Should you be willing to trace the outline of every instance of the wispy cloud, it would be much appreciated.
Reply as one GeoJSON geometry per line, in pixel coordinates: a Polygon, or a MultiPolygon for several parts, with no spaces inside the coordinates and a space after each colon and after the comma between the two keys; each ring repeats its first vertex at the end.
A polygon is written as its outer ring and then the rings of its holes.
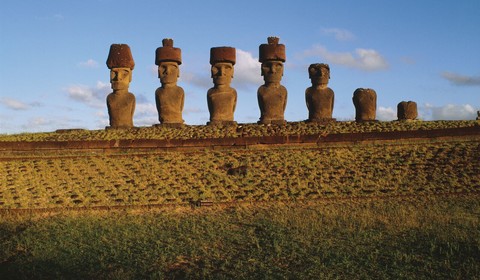
{"type": "Polygon", "coordinates": [[[99,65],[98,62],[92,59],[88,59],[88,60],[78,63],[78,67],[79,66],[83,68],[98,68],[99,65]]]}
{"type": "Polygon", "coordinates": [[[61,14],[57,13],[59,14],[48,15],[44,16],[37,16],[36,18],[37,20],[48,21],[61,21],[65,19],[65,17],[61,14]]]}
{"type": "MultiPolygon", "coordinates": [[[[238,89],[247,89],[253,86],[257,87],[263,83],[260,71],[260,62],[258,62],[258,57],[254,57],[251,53],[240,49],[236,49],[236,63],[234,66],[234,76],[231,87],[238,89]]],[[[205,68],[203,73],[195,72],[181,72],[180,75],[179,82],[185,82],[204,89],[205,91],[209,88],[213,87],[213,82],[211,78],[210,69],[205,68]]]]}
{"type": "Polygon", "coordinates": [[[6,107],[13,110],[19,110],[17,111],[23,110],[27,110],[32,108],[33,107],[40,107],[42,104],[39,102],[32,102],[28,103],[20,101],[16,99],[6,97],[0,99],[0,104],[1,104],[6,107]]]}
{"type": "Polygon", "coordinates": [[[322,28],[321,31],[323,34],[328,35],[334,36],[335,39],[339,41],[350,41],[355,40],[355,36],[349,31],[345,29],[339,28],[322,28]]]}
{"type": "Polygon", "coordinates": [[[233,87],[238,88],[248,88],[252,86],[258,87],[259,85],[263,84],[263,80],[261,76],[261,64],[258,60],[258,57],[255,57],[249,52],[244,51],[240,49],[236,49],[236,62],[235,67],[234,78],[232,82],[233,87]]]}
{"type": "Polygon", "coordinates": [[[431,115],[430,120],[474,120],[477,114],[475,109],[472,105],[468,104],[459,105],[455,104],[449,104],[441,106],[435,106],[430,104],[426,104],[421,108],[422,112],[422,118],[426,118],[427,115],[431,115]]]}
{"type": "Polygon", "coordinates": [[[318,56],[322,58],[328,62],[328,63],[342,65],[348,67],[366,71],[379,71],[384,70],[390,68],[386,60],[378,51],[371,49],[365,49],[359,48],[353,52],[331,52],[325,47],[321,45],[317,45],[312,48],[303,52],[303,57],[313,57],[318,56]]]}
{"type": "Polygon", "coordinates": [[[377,119],[383,121],[389,121],[397,119],[397,117],[396,110],[390,107],[385,107],[379,106],[377,110],[377,119]]]}
{"type": "Polygon", "coordinates": [[[452,84],[460,86],[480,86],[480,76],[466,76],[451,72],[446,72],[446,71],[441,73],[441,76],[445,79],[451,82],[452,84]]]}
{"type": "Polygon", "coordinates": [[[180,73],[179,82],[180,83],[187,83],[200,88],[205,89],[205,91],[209,88],[213,86],[213,84],[209,73],[205,71],[204,73],[192,72],[184,71],[180,73]]]}
{"type": "Polygon", "coordinates": [[[66,88],[65,90],[67,93],[69,98],[87,105],[94,108],[101,108],[105,106],[105,99],[107,95],[110,90],[110,84],[105,83],[98,81],[95,87],[83,85],[73,85],[66,88]]]}

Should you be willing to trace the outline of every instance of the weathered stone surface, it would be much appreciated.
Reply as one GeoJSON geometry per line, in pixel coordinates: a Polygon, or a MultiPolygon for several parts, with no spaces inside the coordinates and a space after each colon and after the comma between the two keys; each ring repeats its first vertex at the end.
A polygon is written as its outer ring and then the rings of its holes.
{"type": "Polygon", "coordinates": [[[114,91],[107,96],[107,107],[109,115],[110,128],[133,128],[133,117],[135,109],[135,96],[127,90],[132,79],[132,71],[135,65],[129,46],[125,44],[112,44],[109,53],[106,64],[110,70],[110,79],[112,90],[114,91]]]}
{"type": "Polygon", "coordinates": [[[156,50],[156,55],[155,64],[159,66],[161,62],[176,62],[179,66],[182,62],[181,53],[181,49],[179,48],[173,47],[174,43],[173,39],[167,38],[166,38],[162,40],[162,47],[158,47],[156,50]]]}
{"type": "Polygon", "coordinates": [[[328,64],[311,64],[308,69],[310,79],[312,83],[311,87],[307,88],[305,93],[306,103],[309,113],[308,122],[324,122],[335,121],[332,117],[334,102],[334,93],[332,89],[327,86],[330,78],[330,69],[328,64]]]}
{"type": "Polygon", "coordinates": [[[372,89],[359,88],[355,90],[355,91],[352,99],[356,110],[356,116],[355,118],[357,122],[370,121],[375,121],[376,115],[376,103],[377,97],[376,92],[372,89]]]}
{"type": "Polygon", "coordinates": [[[397,106],[397,116],[398,120],[415,120],[418,116],[417,106],[416,102],[410,101],[401,101],[397,106]]]}
{"type": "Polygon", "coordinates": [[[275,37],[268,37],[268,44],[261,44],[259,48],[259,60],[261,63],[261,73],[266,83],[258,88],[257,94],[258,102],[261,113],[259,123],[266,124],[285,124],[284,114],[287,102],[287,91],[285,87],[280,84],[283,75],[284,63],[286,59],[285,50],[285,46],[282,44],[278,44],[279,38],[275,37]]]}
{"type": "Polygon", "coordinates": [[[130,47],[126,44],[111,44],[108,56],[106,63],[109,69],[116,68],[129,68],[133,70],[135,65],[131,52],[130,47]]]}
{"type": "Polygon", "coordinates": [[[234,71],[234,65],[236,61],[235,48],[229,47],[216,47],[211,49],[210,54],[211,72],[211,76],[213,80],[214,86],[207,91],[207,102],[210,115],[210,121],[206,124],[213,125],[235,125],[234,118],[234,112],[236,107],[237,97],[237,93],[235,89],[230,86],[234,71]]]}
{"type": "Polygon", "coordinates": [[[156,105],[160,123],[165,124],[180,125],[184,123],[182,114],[184,106],[184,100],[185,96],[183,88],[177,86],[177,82],[179,75],[179,66],[182,62],[181,55],[181,49],[173,47],[173,39],[162,39],[162,47],[156,48],[156,53],[155,62],[158,67],[158,78],[160,79],[161,85],[155,92],[156,105]]]}

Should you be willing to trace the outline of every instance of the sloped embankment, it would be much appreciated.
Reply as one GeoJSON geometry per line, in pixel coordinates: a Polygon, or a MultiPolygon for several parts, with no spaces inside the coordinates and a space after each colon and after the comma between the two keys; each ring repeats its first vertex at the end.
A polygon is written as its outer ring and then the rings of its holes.
{"type": "MultiPolygon", "coordinates": [[[[7,149],[6,142],[2,143],[3,154],[0,164],[0,172],[4,175],[0,187],[0,209],[37,209],[92,208],[179,204],[227,203],[268,201],[401,196],[425,196],[441,194],[468,194],[477,195],[480,191],[480,140],[478,126],[469,128],[427,131],[381,132],[344,134],[253,137],[203,140],[177,140],[185,146],[174,146],[174,142],[166,140],[137,140],[96,142],[114,144],[105,147],[91,146],[76,146],[78,142],[61,141],[58,147],[44,147],[31,143],[7,149]]],[[[50,145],[56,141],[44,142],[50,145]]]]}

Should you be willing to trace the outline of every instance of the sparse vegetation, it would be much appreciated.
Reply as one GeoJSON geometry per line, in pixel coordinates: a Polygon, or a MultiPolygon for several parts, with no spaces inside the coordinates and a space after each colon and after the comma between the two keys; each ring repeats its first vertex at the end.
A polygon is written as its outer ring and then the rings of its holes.
{"type": "MultiPolygon", "coordinates": [[[[313,279],[479,279],[480,237],[480,143],[474,138],[392,142],[345,143],[328,146],[302,145],[208,149],[201,148],[179,151],[121,149],[117,151],[75,150],[8,151],[0,157],[0,269],[1,279],[166,279],[203,278],[226,279],[286,278],[313,279]],[[148,208],[153,205],[170,207],[148,208]]],[[[143,128],[134,130],[82,131],[13,135],[0,135],[0,141],[54,141],[136,139],[189,139],[280,135],[294,135],[413,130],[476,126],[476,121],[420,122],[337,123],[326,125],[290,123],[285,126],[266,126],[249,124],[226,128],[202,126],[189,126],[181,128],[143,128]]]]}
{"type": "Polygon", "coordinates": [[[217,138],[236,137],[290,135],[332,134],[341,133],[355,133],[381,131],[379,132],[393,131],[426,130],[445,128],[471,127],[478,125],[478,121],[424,121],[402,122],[394,121],[390,122],[359,123],[353,122],[337,122],[326,124],[322,124],[299,122],[290,122],[285,126],[249,124],[239,124],[238,126],[222,127],[199,125],[186,126],[179,128],[157,127],[144,127],[136,129],[126,130],[74,130],[70,132],[56,133],[57,132],[43,133],[31,133],[8,135],[0,135],[0,141],[67,141],[90,140],[116,140],[123,139],[127,140],[136,139],[196,139],[217,138]]]}
{"type": "Polygon", "coordinates": [[[37,158],[20,158],[0,162],[0,172],[5,175],[0,182],[0,208],[36,208],[79,207],[184,203],[202,200],[217,202],[302,200],[347,197],[413,195],[427,195],[445,193],[480,192],[479,142],[452,142],[403,145],[388,144],[374,145],[357,145],[329,148],[280,147],[256,150],[208,150],[193,152],[146,152],[141,154],[91,155],[69,157],[67,152],[63,155],[54,154],[37,158]],[[245,174],[229,175],[229,167],[245,166],[245,174]]]}

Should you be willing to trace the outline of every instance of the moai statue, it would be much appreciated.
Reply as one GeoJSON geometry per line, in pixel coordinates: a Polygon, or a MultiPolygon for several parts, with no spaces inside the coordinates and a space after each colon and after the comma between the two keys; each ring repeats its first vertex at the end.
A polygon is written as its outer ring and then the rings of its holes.
{"type": "Polygon", "coordinates": [[[399,121],[410,120],[414,120],[418,117],[417,106],[416,102],[411,101],[405,102],[407,101],[401,101],[397,106],[397,117],[399,121]]]}
{"type": "Polygon", "coordinates": [[[330,78],[330,69],[328,64],[318,63],[316,64],[311,64],[308,69],[309,77],[311,80],[312,86],[306,89],[305,93],[306,103],[309,113],[308,122],[317,122],[322,123],[336,120],[332,117],[334,102],[334,93],[332,89],[327,86],[330,78]]]}
{"type": "Polygon", "coordinates": [[[235,125],[234,116],[234,112],[236,107],[237,97],[236,89],[229,87],[234,73],[234,65],[236,61],[236,49],[232,47],[213,47],[210,52],[211,76],[213,80],[214,86],[207,91],[207,101],[210,114],[210,121],[206,124],[211,125],[235,125]]]}
{"type": "Polygon", "coordinates": [[[264,78],[265,84],[259,87],[257,92],[258,102],[261,114],[260,119],[258,123],[265,124],[285,124],[284,113],[287,101],[287,91],[285,87],[280,84],[283,74],[284,63],[286,59],[285,50],[285,45],[281,44],[278,44],[280,38],[274,37],[268,37],[268,44],[261,44],[259,47],[259,60],[261,63],[261,74],[264,78]]]}
{"type": "Polygon", "coordinates": [[[353,97],[353,101],[356,111],[356,116],[355,118],[357,122],[362,122],[375,121],[376,115],[376,103],[377,97],[376,92],[372,89],[359,88],[355,90],[353,97]]]}
{"type": "Polygon", "coordinates": [[[110,70],[110,77],[111,87],[114,91],[107,96],[107,105],[109,116],[110,126],[105,128],[133,128],[133,117],[136,103],[134,95],[128,91],[129,85],[132,79],[132,71],[134,68],[134,62],[130,48],[127,44],[112,44],[110,48],[109,54],[106,62],[107,66],[110,70]]]}
{"type": "Polygon", "coordinates": [[[162,47],[157,48],[156,51],[155,64],[158,65],[158,76],[162,86],[156,89],[155,94],[156,105],[161,125],[172,126],[182,126],[184,122],[182,117],[182,113],[184,106],[184,91],[181,87],[177,86],[177,80],[179,76],[179,66],[182,62],[181,57],[181,49],[173,47],[173,39],[162,39],[162,47]]]}
{"type": "Polygon", "coordinates": [[[477,115],[476,120],[480,120],[480,111],[477,111],[477,115]]]}

